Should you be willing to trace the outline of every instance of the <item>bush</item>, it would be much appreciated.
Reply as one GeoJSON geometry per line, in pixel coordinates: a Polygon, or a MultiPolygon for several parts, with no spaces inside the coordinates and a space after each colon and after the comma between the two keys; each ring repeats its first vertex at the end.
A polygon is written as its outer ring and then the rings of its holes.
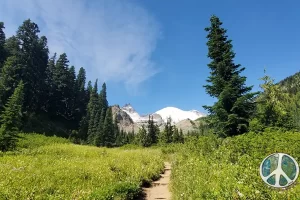
{"type": "Polygon", "coordinates": [[[300,199],[300,185],[296,185],[290,190],[279,192],[268,187],[261,179],[259,173],[260,162],[267,156],[275,152],[281,152],[286,153],[292,156],[298,161],[300,160],[300,151],[299,147],[300,141],[300,133],[296,132],[284,132],[267,130],[263,133],[256,133],[252,132],[242,135],[230,138],[220,139],[213,136],[201,137],[188,141],[177,155],[173,164],[173,169],[171,177],[171,186],[174,199],[300,199]]]}

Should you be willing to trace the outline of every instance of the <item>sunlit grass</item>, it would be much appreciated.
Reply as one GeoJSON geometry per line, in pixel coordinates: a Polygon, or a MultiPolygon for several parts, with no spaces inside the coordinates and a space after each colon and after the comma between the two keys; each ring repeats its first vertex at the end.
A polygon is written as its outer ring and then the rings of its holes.
{"type": "Polygon", "coordinates": [[[142,149],[130,150],[99,148],[95,147],[74,145],[63,139],[59,142],[60,138],[48,138],[38,135],[33,135],[18,144],[22,147],[26,146],[28,149],[21,149],[16,153],[2,153],[0,159],[0,199],[102,199],[127,199],[134,198],[140,191],[140,187],[143,181],[149,181],[160,173],[163,168],[163,161],[159,150],[142,149]],[[29,142],[33,140],[32,144],[24,145],[29,142]]]}

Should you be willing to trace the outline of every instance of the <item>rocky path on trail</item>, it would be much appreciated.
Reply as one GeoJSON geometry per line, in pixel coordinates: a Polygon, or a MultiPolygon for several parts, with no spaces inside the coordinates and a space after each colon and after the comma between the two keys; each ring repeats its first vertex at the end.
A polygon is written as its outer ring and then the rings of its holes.
{"type": "Polygon", "coordinates": [[[168,162],[163,163],[165,164],[164,173],[160,175],[162,177],[156,181],[153,182],[151,187],[149,188],[143,188],[144,195],[145,195],[144,199],[147,200],[155,200],[159,199],[164,200],[171,200],[171,194],[169,190],[169,186],[171,171],[171,164],[168,162]]]}

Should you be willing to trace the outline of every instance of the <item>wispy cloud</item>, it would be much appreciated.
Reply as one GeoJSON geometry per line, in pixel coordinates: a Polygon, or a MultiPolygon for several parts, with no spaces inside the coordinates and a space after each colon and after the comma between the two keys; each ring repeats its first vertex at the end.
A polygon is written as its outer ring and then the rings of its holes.
{"type": "Polygon", "coordinates": [[[157,68],[151,58],[153,52],[160,34],[159,26],[157,22],[146,10],[130,1],[114,0],[46,0],[0,0],[0,21],[4,21],[7,28],[6,33],[12,35],[23,20],[30,18],[40,26],[41,34],[47,36],[50,51],[59,53],[66,52],[71,62],[77,69],[82,66],[87,68],[88,78],[94,80],[98,78],[102,81],[117,81],[123,83],[130,88],[135,87],[157,73],[157,68]]]}

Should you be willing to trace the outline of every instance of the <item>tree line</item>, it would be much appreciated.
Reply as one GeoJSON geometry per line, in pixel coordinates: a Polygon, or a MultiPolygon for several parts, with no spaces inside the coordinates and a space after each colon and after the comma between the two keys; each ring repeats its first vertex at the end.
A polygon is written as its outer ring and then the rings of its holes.
{"type": "Polygon", "coordinates": [[[98,81],[96,80],[93,86],[90,80],[86,85],[86,71],[82,66],[76,75],[75,66],[70,66],[66,53],[59,55],[55,54],[49,58],[49,50],[47,44],[47,37],[39,35],[40,31],[38,25],[28,19],[19,27],[14,36],[6,38],[4,31],[5,27],[3,22],[0,22],[0,109],[1,115],[0,144],[1,150],[12,149],[15,145],[18,131],[34,132],[43,132],[48,135],[58,134],[60,136],[72,138],[75,142],[85,143],[100,146],[112,146],[118,134],[117,121],[113,122],[112,112],[107,100],[106,89],[106,84],[103,83],[100,94],[98,90],[98,81]]]}
{"type": "MultiPolygon", "coordinates": [[[[24,21],[13,36],[6,38],[4,22],[0,22],[0,115],[1,122],[0,133],[0,150],[5,151],[15,147],[19,131],[30,132],[39,132],[48,135],[56,135],[69,138],[76,143],[110,147],[133,143],[141,144],[143,146],[147,146],[158,142],[159,128],[154,125],[153,118],[148,120],[148,128],[147,132],[143,126],[137,135],[133,132],[127,133],[119,129],[118,124],[117,117],[113,118],[112,110],[107,100],[107,92],[106,83],[103,83],[100,92],[98,88],[98,81],[86,83],[86,71],[82,66],[76,74],[74,65],[70,65],[66,52],[59,55],[55,53],[49,58],[49,50],[46,37],[38,35],[41,33],[37,24],[28,19],[24,21]]],[[[166,142],[170,141],[169,137],[166,142]]]]}

